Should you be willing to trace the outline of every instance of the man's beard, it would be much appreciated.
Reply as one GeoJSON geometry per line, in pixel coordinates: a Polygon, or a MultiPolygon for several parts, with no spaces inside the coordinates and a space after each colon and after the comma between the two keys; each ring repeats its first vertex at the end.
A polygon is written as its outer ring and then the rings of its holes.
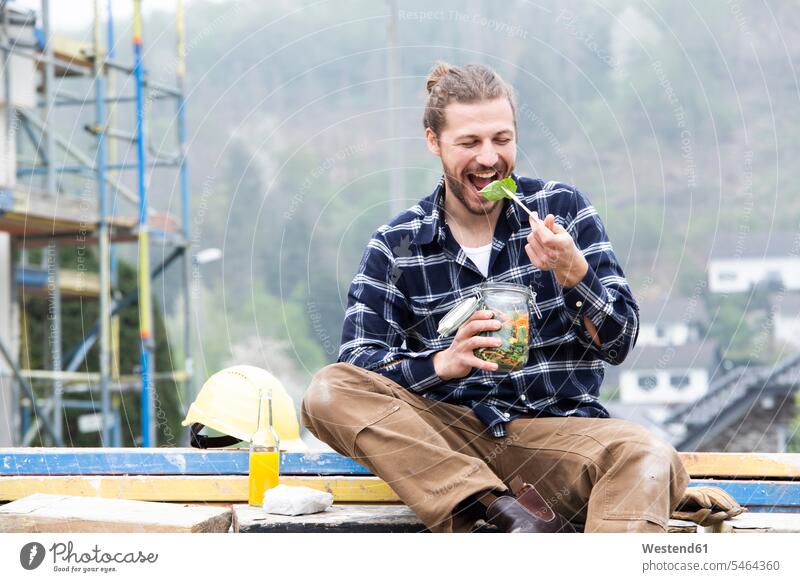
{"type": "MultiPolygon", "coordinates": [[[[443,163],[443,169],[448,189],[462,204],[471,214],[481,216],[490,214],[496,209],[498,205],[502,204],[502,200],[496,201],[490,201],[480,195],[480,200],[476,200],[472,191],[474,187],[466,176],[469,172],[465,171],[462,177],[456,177],[443,163]]],[[[494,168],[498,173],[498,177],[502,177],[506,175],[505,164],[499,169],[494,168]]],[[[491,170],[487,168],[480,168],[474,171],[480,172],[491,170]]]]}

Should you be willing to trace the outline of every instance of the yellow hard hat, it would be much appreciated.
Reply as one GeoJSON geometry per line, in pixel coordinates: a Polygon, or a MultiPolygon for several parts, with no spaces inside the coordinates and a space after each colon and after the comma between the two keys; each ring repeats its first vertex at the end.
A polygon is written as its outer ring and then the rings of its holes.
{"type": "Polygon", "coordinates": [[[191,443],[193,447],[202,448],[228,446],[243,441],[250,441],[256,432],[269,442],[257,444],[272,444],[274,441],[268,429],[268,397],[271,392],[272,404],[272,423],[279,440],[281,451],[302,451],[308,449],[299,436],[299,426],[293,401],[277,378],[265,370],[250,365],[238,365],[219,371],[208,378],[190,408],[181,426],[191,425],[191,443]],[[206,426],[229,436],[213,437],[198,434],[206,426]],[[262,406],[259,425],[259,396],[262,406]]]}

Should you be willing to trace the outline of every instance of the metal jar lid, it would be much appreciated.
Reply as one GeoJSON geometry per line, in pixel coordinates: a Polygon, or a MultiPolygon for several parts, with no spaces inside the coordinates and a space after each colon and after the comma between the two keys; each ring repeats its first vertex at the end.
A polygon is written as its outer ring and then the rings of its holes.
{"type": "Polygon", "coordinates": [[[478,310],[479,305],[483,295],[479,293],[459,302],[444,315],[440,321],[437,330],[440,337],[447,337],[451,335],[478,310]]]}
{"type": "Polygon", "coordinates": [[[529,288],[522,285],[507,283],[486,282],[478,293],[459,302],[444,315],[440,321],[437,330],[440,337],[447,337],[451,335],[479,309],[484,295],[484,293],[499,290],[513,290],[523,292],[527,294],[527,301],[529,306],[534,312],[538,318],[541,318],[541,312],[536,302],[536,293],[529,288]]]}

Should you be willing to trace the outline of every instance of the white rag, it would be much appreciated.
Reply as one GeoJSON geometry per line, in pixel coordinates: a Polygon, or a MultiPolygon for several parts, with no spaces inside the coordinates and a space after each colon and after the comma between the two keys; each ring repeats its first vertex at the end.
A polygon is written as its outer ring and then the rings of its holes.
{"type": "Polygon", "coordinates": [[[263,500],[263,508],[267,513],[292,516],[310,514],[327,510],[333,503],[333,494],[303,486],[289,486],[281,484],[266,490],[263,500]]]}

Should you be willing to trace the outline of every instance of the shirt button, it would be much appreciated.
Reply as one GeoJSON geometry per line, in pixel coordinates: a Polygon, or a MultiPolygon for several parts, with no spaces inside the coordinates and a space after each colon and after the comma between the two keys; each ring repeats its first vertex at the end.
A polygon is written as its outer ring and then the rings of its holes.
{"type": "Polygon", "coordinates": [[[575,306],[578,308],[582,307],[583,303],[582,301],[576,301],[575,306]]]}
{"type": "Polygon", "coordinates": [[[510,419],[510,414],[506,412],[506,413],[503,414],[504,418],[509,419],[510,419]]]}
{"type": "Polygon", "coordinates": [[[522,401],[526,401],[527,399],[525,395],[524,394],[520,396],[520,398],[522,401]]]}

